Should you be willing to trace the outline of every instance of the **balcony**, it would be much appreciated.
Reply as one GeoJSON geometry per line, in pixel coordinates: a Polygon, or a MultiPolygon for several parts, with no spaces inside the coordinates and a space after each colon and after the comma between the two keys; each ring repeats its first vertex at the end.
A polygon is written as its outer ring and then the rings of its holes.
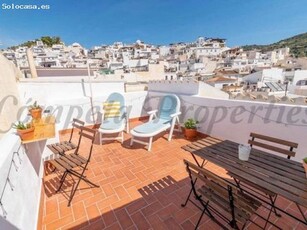
{"type": "MultiPolygon", "coordinates": [[[[130,134],[125,134],[125,141],[123,145],[117,142],[108,142],[101,145],[95,144],[91,162],[85,175],[92,181],[99,184],[100,188],[91,188],[85,183],[81,182],[71,206],[67,208],[67,194],[70,190],[73,181],[68,179],[65,183],[64,192],[55,193],[60,178],[59,174],[47,172],[43,177],[39,155],[26,149],[21,151],[21,162],[14,158],[18,169],[11,179],[14,188],[11,192],[9,185],[4,192],[3,209],[6,213],[6,219],[2,218],[3,226],[24,229],[53,229],[193,229],[201,212],[189,203],[184,209],[179,205],[185,201],[190,189],[190,182],[182,159],[193,161],[189,153],[180,148],[189,143],[179,132],[172,141],[168,142],[165,134],[156,138],[150,153],[141,145],[129,146],[130,134]]],[[[305,118],[306,106],[271,104],[264,102],[236,101],[227,99],[224,93],[218,93],[214,90],[196,82],[158,81],[149,83],[147,91],[124,93],[124,82],[102,82],[94,80],[92,84],[94,108],[100,108],[102,103],[111,92],[120,92],[124,94],[129,110],[132,128],[143,121],[138,120],[145,116],[147,111],[157,107],[159,97],[167,93],[175,93],[180,97],[182,108],[182,121],[192,116],[199,121],[199,133],[210,135],[246,144],[250,132],[253,131],[298,142],[299,146],[295,159],[299,161],[304,157],[307,146],[304,134],[306,133],[305,118]],[[208,91],[217,98],[208,97],[208,91]]],[[[68,80],[26,80],[19,82],[18,89],[19,95],[25,95],[23,105],[30,98],[38,99],[55,112],[57,119],[57,131],[69,128],[69,121],[75,116],[87,121],[87,125],[91,126],[89,92],[90,83],[85,81],[82,86],[81,79],[68,80]]],[[[20,145],[19,140],[11,130],[0,140],[0,145],[4,153],[0,169],[2,175],[6,175],[8,165],[20,145]]],[[[284,215],[279,219],[273,215],[270,220],[282,229],[304,229],[305,226],[284,215]]],[[[294,204],[280,196],[276,202],[288,212],[297,215],[294,204]]],[[[219,229],[218,225],[205,215],[199,228],[219,229]]],[[[226,171],[216,165],[208,163],[208,169],[227,179],[226,171]]],[[[62,131],[57,138],[67,140],[69,134],[62,131]]],[[[266,209],[260,208],[257,213],[263,216],[269,214],[266,209]]],[[[252,219],[263,226],[264,222],[255,215],[252,219]]],[[[257,226],[248,224],[247,229],[253,229],[257,226]]],[[[85,148],[89,143],[84,141],[81,148],[85,148]]],[[[44,149],[43,145],[38,144],[35,148],[44,149]]],[[[2,189],[5,176],[0,180],[2,189]]]]}

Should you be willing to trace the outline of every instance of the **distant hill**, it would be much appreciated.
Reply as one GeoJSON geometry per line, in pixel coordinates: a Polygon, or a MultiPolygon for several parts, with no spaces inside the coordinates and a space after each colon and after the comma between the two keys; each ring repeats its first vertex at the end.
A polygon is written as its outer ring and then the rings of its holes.
{"type": "Polygon", "coordinates": [[[20,46],[26,46],[30,48],[32,46],[36,44],[36,41],[41,41],[46,45],[49,47],[50,47],[55,44],[61,44],[62,42],[60,37],[56,36],[50,37],[52,36],[43,36],[43,37],[29,41],[23,43],[16,46],[9,47],[9,49],[13,49],[14,50],[20,46]]]}
{"type": "Polygon", "coordinates": [[[248,45],[242,46],[243,50],[249,50],[258,49],[262,51],[263,52],[271,51],[275,49],[287,47],[291,48],[290,49],[290,54],[291,54],[295,57],[307,57],[307,33],[303,33],[280,41],[272,44],[266,45],[248,45]]]}

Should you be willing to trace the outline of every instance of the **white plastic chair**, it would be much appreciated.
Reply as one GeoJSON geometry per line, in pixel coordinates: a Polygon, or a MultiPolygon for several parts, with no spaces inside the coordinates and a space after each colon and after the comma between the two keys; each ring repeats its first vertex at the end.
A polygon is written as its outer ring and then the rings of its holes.
{"type": "Polygon", "coordinates": [[[132,139],[131,137],[130,147],[135,142],[144,144],[148,147],[148,151],[151,151],[153,137],[162,132],[170,129],[168,137],[168,141],[172,141],[171,140],[176,123],[178,123],[178,131],[180,131],[179,116],[181,114],[180,109],[180,102],[179,98],[175,95],[165,95],[161,100],[159,105],[159,109],[148,112],[150,116],[148,122],[138,126],[131,130],[132,139]],[[148,143],[135,138],[150,138],[148,143]]]}
{"type": "Polygon", "coordinates": [[[100,134],[100,144],[101,144],[103,140],[120,140],[122,144],[124,140],[124,136],[123,133],[126,127],[127,127],[126,132],[129,133],[129,122],[128,117],[126,111],[125,101],[124,96],[118,93],[112,93],[104,104],[102,122],[98,130],[100,134]],[[119,133],[119,137],[102,137],[102,135],[107,134],[117,134],[115,133],[119,133]]]}

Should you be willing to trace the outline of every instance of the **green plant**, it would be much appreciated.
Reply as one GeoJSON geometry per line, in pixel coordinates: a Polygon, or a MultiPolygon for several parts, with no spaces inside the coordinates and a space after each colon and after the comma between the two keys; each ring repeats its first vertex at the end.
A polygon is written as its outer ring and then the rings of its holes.
{"type": "Polygon", "coordinates": [[[195,129],[197,128],[197,124],[200,123],[192,118],[190,118],[184,123],[184,127],[187,129],[195,129]]]}
{"type": "Polygon", "coordinates": [[[307,164],[307,157],[306,157],[302,159],[304,160],[303,161],[307,164]]]}
{"type": "Polygon", "coordinates": [[[31,128],[32,125],[29,123],[24,123],[20,121],[19,120],[17,124],[14,124],[13,123],[12,128],[20,130],[25,130],[31,128]]]}
{"type": "Polygon", "coordinates": [[[36,100],[33,104],[34,105],[30,105],[29,108],[29,110],[37,109],[41,109],[41,108],[40,104],[39,106],[36,100]]]}

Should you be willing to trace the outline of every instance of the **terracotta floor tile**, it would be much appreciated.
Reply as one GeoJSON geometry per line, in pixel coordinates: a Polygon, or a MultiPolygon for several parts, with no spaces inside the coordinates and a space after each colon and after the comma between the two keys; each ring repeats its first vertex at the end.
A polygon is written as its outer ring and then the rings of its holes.
{"type": "Polygon", "coordinates": [[[76,230],[83,229],[81,228],[85,229],[89,226],[89,222],[87,221],[87,217],[83,216],[85,217],[80,218],[77,220],[68,224],[61,228],[63,229],[76,230]]]}
{"type": "Polygon", "coordinates": [[[141,210],[144,216],[147,217],[156,213],[162,209],[164,207],[157,201],[153,203],[142,209],[141,210]]]}
{"type": "Polygon", "coordinates": [[[150,229],[150,225],[146,219],[139,210],[138,212],[134,213],[131,217],[133,221],[136,226],[137,229],[150,229]]]}
{"type": "Polygon", "coordinates": [[[115,210],[115,214],[118,220],[118,221],[123,229],[126,229],[130,227],[134,224],[132,220],[125,209],[123,208],[115,210]]]}
{"type": "Polygon", "coordinates": [[[110,226],[114,224],[116,221],[117,223],[117,219],[115,215],[113,210],[103,211],[102,209],[101,214],[102,212],[102,217],[106,226],[110,226]]]}
{"type": "Polygon", "coordinates": [[[113,195],[115,193],[111,185],[109,184],[104,184],[106,185],[102,185],[101,187],[104,192],[106,196],[107,197],[113,195]]]}
{"type": "MultiPolygon", "coordinates": [[[[114,229],[159,229],[193,229],[201,213],[198,209],[190,203],[184,208],[180,206],[185,200],[190,190],[190,182],[182,159],[187,159],[194,163],[192,156],[181,148],[190,142],[184,139],[182,135],[176,134],[171,142],[167,142],[167,133],[164,134],[154,139],[152,151],[148,152],[143,145],[134,144],[133,148],[129,146],[130,135],[126,134],[124,145],[116,141],[105,142],[101,145],[95,143],[91,161],[86,172],[86,177],[91,181],[99,185],[99,188],[91,188],[86,182],[81,182],[70,207],[67,207],[67,192],[56,193],[61,175],[57,173],[50,173],[44,179],[44,205],[42,229],[46,230],[53,229],[83,229],[87,230],[114,229]]],[[[283,214],[282,218],[271,217],[272,221],[286,229],[306,229],[303,225],[283,214]]],[[[296,206],[289,201],[279,197],[276,203],[297,216],[296,206]]],[[[221,229],[205,214],[200,224],[200,229],[221,229]]],[[[206,167],[219,175],[228,178],[224,169],[207,162],[206,167]]],[[[71,179],[64,182],[63,190],[69,192],[73,183],[71,179]]],[[[88,148],[89,142],[85,141],[80,148],[82,154],[88,148]]],[[[70,137],[68,133],[60,136],[61,140],[66,140],[70,137]]],[[[262,207],[258,212],[265,215],[269,212],[262,207]]],[[[247,229],[255,229],[255,225],[249,224],[247,229]]],[[[256,221],[263,224],[264,222],[253,216],[256,221]]],[[[132,122],[132,127],[141,122],[132,122]]],[[[76,135],[73,141],[78,142],[76,135]]],[[[303,209],[306,213],[307,209],[303,209]]]]}
{"type": "Polygon", "coordinates": [[[114,189],[118,197],[121,199],[125,197],[129,197],[129,195],[125,188],[122,186],[117,186],[119,187],[115,187],[114,189]]]}
{"type": "Polygon", "coordinates": [[[146,207],[147,206],[147,202],[145,200],[141,198],[141,199],[136,200],[127,205],[126,210],[127,208],[127,210],[130,215],[137,211],[142,209],[146,207]]]}
{"type": "Polygon", "coordinates": [[[63,202],[59,204],[59,209],[60,217],[62,218],[68,215],[72,215],[72,208],[67,206],[67,202],[63,202]]]}
{"type": "Polygon", "coordinates": [[[96,204],[95,204],[93,205],[92,205],[88,207],[86,207],[86,213],[89,221],[92,222],[92,220],[102,219],[101,218],[100,212],[96,204]]]}
{"type": "Polygon", "coordinates": [[[80,202],[72,204],[73,213],[75,221],[76,220],[80,219],[78,218],[86,217],[86,213],[84,204],[83,202],[80,202]]]}
{"type": "Polygon", "coordinates": [[[54,212],[53,212],[49,214],[49,213],[44,217],[43,222],[48,223],[50,223],[54,221],[55,220],[59,219],[59,213],[60,212],[56,211],[54,212]]]}
{"type": "Polygon", "coordinates": [[[119,223],[117,222],[116,222],[111,225],[105,228],[107,230],[122,230],[122,229],[119,223]]]}
{"type": "Polygon", "coordinates": [[[98,230],[105,229],[106,227],[104,222],[103,219],[99,218],[95,219],[92,219],[90,224],[87,226],[81,229],[86,230],[98,230]]]}
{"type": "Polygon", "coordinates": [[[64,216],[66,217],[55,220],[49,224],[46,225],[46,230],[54,230],[59,229],[68,224],[72,223],[74,220],[72,215],[68,215],[70,216],[64,216]]]}

